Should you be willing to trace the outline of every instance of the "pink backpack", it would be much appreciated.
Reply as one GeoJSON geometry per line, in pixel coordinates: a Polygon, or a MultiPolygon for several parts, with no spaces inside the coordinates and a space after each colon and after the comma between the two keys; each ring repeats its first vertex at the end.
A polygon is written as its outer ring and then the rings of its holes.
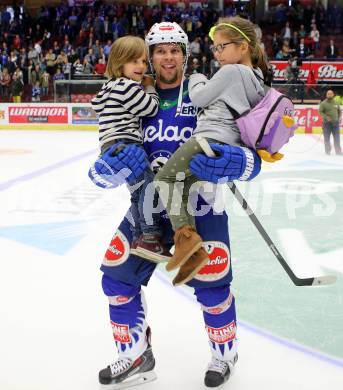
{"type": "MultiPolygon", "coordinates": [[[[275,88],[268,87],[266,94],[260,102],[248,112],[240,116],[236,113],[232,112],[232,108],[228,107],[232,113],[237,115],[233,115],[235,119],[241,134],[241,138],[245,145],[256,150],[262,159],[271,162],[279,160],[284,156],[279,151],[289,140],[293,136],[297,126],[294,117],[294,106],[291,99],[277,91],[275,88]]],[[[260,77],[254,72],[255,76],[260,79],[260,77]]]]}

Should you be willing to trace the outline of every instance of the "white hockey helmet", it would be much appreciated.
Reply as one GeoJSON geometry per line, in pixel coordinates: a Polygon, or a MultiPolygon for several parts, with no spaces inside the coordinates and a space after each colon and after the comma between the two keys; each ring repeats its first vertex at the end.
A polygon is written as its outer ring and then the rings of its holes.
{"type": "MultiPolygon", "coordinates": [[[[187,61],[189,54],[189,43],[187,35],[181,27],[177,23],[173,22],[162,22],[160,23],[155,23],[151,28],[146,36],[145,41],[149,48],[154,45],[164,43],[173,43],[180,44],[185,53],[186,61],[187,61]]],[[[149,55],[151,55],[150,50],[149,51],[149,55]]]]}
{"type": "Polygon", "coordinates": [[[148,47],[149,55],[149,61],[152,71],[154,71],[151,59],[152,52],[151,49],[154,45],[165,43],[174,43],[180,45],[184,53],[183,74],[179,94],[177,107],[176,112],[176,116],[180,115],[182,103],[183,93],[183,83],[185,75],[187,63],[189,55],[189,43],[187,34],[184,31],[177,23],[173,22],[162,22],[160,23],[155,23],[151,28],[146,36],[145,41],[148,47]]]}

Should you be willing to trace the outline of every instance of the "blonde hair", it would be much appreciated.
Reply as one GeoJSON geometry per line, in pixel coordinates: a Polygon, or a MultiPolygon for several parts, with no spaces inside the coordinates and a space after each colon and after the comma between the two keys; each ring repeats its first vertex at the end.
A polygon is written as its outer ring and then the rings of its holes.
{"type": "Polygon", "coordinates": [[[219,32],[238,45],[245,41],[249,46],[249,50],[252,64],[254,68],[259,67],[263,73],[266,85],[270,83],[272,78],[272,74],[266,57],[264,51],[260,45],[257,36],[256,31],[256,27],[253,23],[246,19],[237,16],[235,17],[225,18],[221,18],[220,21],[215,28],[214,33],[219,32]],[[237,28],[229,27],[231,25],[237,28]],[[246,37],[249,39],[248,41],[246,37]]]}
{"type": "Polygon", "coordinates": [[[147,48],[145,43],[143,39],[135,36],[125,36],[118,39],[112,44],[105,73],[105,76],[109,78],[118,78],[123,76],[123,67],[126,63],[130,62],[139,58],[145,54],[147,57],[147,48]]]}

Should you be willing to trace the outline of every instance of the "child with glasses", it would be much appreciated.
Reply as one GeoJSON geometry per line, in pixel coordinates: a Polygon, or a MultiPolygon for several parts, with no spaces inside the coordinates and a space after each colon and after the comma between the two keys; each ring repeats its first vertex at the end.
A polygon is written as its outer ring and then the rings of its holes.
{"type": "MultiPolygon", "coordinates": [[[[192,279],[209,260],[207,253],[202,246],[203,242],[196,229],[194,216],[190,214],[187,208],[191,186],[199,180],[190,172],[189,164],[195,154],[201,153],[202,149],[197,139],[197,135],[217,144],[212,146],[212,150],[220,152],[221,144],[228,144],[238,146],[242,145],[240,134],[232,112],[240,114],[247,112],[261,101],[265,94],[264,89],[264,80],[270,77],[267,63],[262,50],[257,41],[255,26],[249,21],[238,17],[228,18],[228,23],[221,23],[211,28],[209,35],[214,44],[212,50],[216,59],[220,65],[219,71],[209,80],[202,74],[194,74],[190,76],[189,85],[189,92],[192,102],[201,109],[198,114],[197,125],[192,137],[177,150],[155,177],[155,184],[170,219],[174,232],[175,253],[165,267],[168,271],[181,267],[173,282],[174,286],[185,283],[192,279]],[[183,190],[181,194],[180,186],[178,182],[182,182],[183,190]],[[177,201],[171,198],[177,194],[177,201]]],[[[231,157],[233,166],[237,166],[237,170],[242,168],[242,156],[233,154],[231,157]]],[[[249,171],[249,161],[253,161],[253,154],[248,148],[244,148],[247,156],[245,171],[249,171]]]]}

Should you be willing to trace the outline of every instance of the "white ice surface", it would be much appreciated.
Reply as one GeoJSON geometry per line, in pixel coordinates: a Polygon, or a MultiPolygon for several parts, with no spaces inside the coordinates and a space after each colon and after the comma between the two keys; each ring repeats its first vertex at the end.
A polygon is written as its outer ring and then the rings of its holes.
{"type": "MultiPolygon", "coordinates": [[[[98,390],[97,371],[114,360],[115,356],[108,316],[107,300],[101,292],[99,265],[114,228],[126,210],[127,198],[118,195],[118,199],[123,199],[120,208],[113,218],[102,216],[88,226],[88,234],[63,256],[4,238],[0,238],[1,263],[0,282],[0,390],[98,390]]],[[[156,368],[158,380],[140,388],[148,390],[203,390],[203,376],[210,356],[200,309],[195,303],[175,288],[157,271],[145,292],[149,306],[147,319],[152,327],[153,350],[157,361],[156,368]]],[[[239,361],[235,374],[225,388],[232,390],[321,390],[325,389],[339,390],[343,389],[343,368],[281,344],[241,326],[238,330],[239,346],[239,361]]],[[[96,133],[1,132],[0,150],[17,148],[31,152],[14,155],[0,152],[1,175],[0,183],[93,149],[96,144],[96,133]]],[[[30,196],[41,194],[40,203],[46,199],[53,200],[60,192],[67,191],[78,181],[84,182],[87,165],[95,157],[95,153],[89,157],[31,180],[25,180],[0,193],[1,215],[1,225],[47,222],[58,220],[58,214],[53,206],[50,213],[23,205],[23,194],[30,196]]],[[[95,218],[96,207],[91,214],[89,208],[80,215],[86,219],[90,215],[95,218]]],[[[314,143],[314,155],[322,151],[322,145],[314,143]]],[[[303,138],[298,136],[297,147],[301,150],[303,138]]],[[[98,194],[106,200],[113,195],[98,194]]]]}

